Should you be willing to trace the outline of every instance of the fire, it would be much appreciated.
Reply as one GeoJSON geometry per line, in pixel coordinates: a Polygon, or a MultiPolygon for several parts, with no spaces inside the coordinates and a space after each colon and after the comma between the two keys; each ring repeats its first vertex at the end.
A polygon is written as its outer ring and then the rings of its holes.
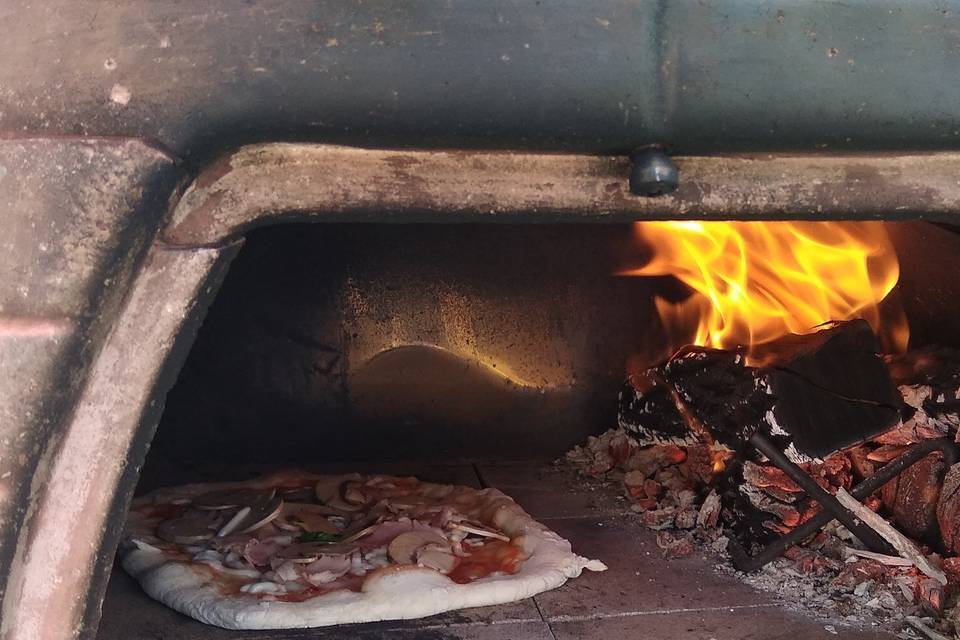
{"type": "Polygon", "coordinates": [[[888,351],[903,351],[910,336],[903,313],[885,314],[881,323],[879,304],[891,291],[899,279],[899,265],[895,251],[882,222],[728,222],[676,221],[635,223],[636,237],[655,252],[649,263],[624,275],[654,276],[673,275],[696,292],[679,305],[657,298],[657,307],[670,333],[685,333],[685,341],[704,346],[731,348],[763,344],[788,333],[808,333],[827,321],[863,318],[871,324],[888,351]]]}

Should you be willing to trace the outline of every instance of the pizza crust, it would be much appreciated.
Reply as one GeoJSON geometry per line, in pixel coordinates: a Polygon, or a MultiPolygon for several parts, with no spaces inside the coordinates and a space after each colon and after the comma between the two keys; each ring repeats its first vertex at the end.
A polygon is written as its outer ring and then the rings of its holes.
{"type": "MultiPolygon", "coordinates": [[[[151,597],[182,613],[205,623],[236,630],[307,628],[341,624],[417,618],[457,609],[514,602],[560,586],[569,579],[579,576],[585,568],[598,571],[607,569],[601,562],[584,558],[573,553],[569,542],[536,521],[509,497],[495,489],[476,490],[460,487],[451,490],[475,492],[485,523],[495,526],[513,539],[523,535],[523,549],[528,556],[513,575],[492,575],[461,585],[434,570],[413,566],[389,566],[369,572],[360,592],[344,590],[332,592],[297,602],[263,600],[252,594],[225,595],[214,581],[211,570],[202,565],[171,560],[164,552],[150,544],[152,533],[132,511],[127,525],[128,541],[120,550],[122,565],[151,597]]],[[[226,483],[188,486],[157,492],[138,501],[190,496],[220,488],[263,486],[267,480],[254,483],[226,483]]],[[[442,490],[445,485],[421,484],[428,490],[442,490]]]]}

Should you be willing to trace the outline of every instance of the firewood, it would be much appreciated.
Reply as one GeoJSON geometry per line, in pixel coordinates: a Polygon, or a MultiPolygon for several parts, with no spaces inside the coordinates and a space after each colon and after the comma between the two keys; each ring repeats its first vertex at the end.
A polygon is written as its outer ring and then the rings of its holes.
{"type": "Polygon", "coordinates": [[[944,478],[936,508],[937,519],[940,533],[946,550],[953,553],[960,553],[960,463],[952,466],[947,472],[944,478]]]}
{"type": "Polygon", "coordinates": [[[944,477],[947,467],[941,454],[937,452],[929,455],[907,469],[895,479],[884,486],[882,494],[885,507],[889,510],[900,530],[911,537],[929,541],[939,547],[941,537],[937,520],[937,506],[944,477]]]}
{"type": "Polygon", "coordinates": [[[775,441],[796,463],[824,457],[840,449],[857,444],[899,425],[902,401],[879,354],[879,343],[866,321],[856,320],[834,324],[810,334],[788,336],[754,349],[749,366],[743,353],[688,346],[664,364],[631,377],[621,391],[619,425],[634,434],[641,443],[668,442],[680,445],[717,442],[737,452],[747,451],[746,442],[758,430],[775,441]]]}
{"type": "Polygon", "coordinates": [[[918,618],[914,616],[905,616],[905,620],[907,624],[930,640],[950,640],[948,637],[932,629],[925,624],[918,618]]]}
{"type": "Polygon", "coordinates": [[[842,549],[844,559],[852,556],[862,558],[873,560],[882,564],[889,566],[914,566],[911,560],[898,556],[890,556],[860,549],[844,546],[842,549]]]}
{"type": "Polygon", "coordinates": [[[923,573],[943,585],[947,584],[946,576],[942,571],[933,566],[923,553],[906,537],[880,516],[864,506],[841,487],[836,494],[838,501],[845,507],[854,513],[858,519],[871,528],[891,544],[901,556],[909,560],[923,573]]]}

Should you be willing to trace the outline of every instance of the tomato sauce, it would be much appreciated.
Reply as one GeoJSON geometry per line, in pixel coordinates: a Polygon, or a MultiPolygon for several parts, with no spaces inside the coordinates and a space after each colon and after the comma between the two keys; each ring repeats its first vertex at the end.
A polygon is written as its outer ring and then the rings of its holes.
{"type": "Polygon", "coordinates": [[[507,574],[514,574],[519,570],[522,559],[522,549],[518,546],[508,542],[495,540],[474,548],[471,554],[462,558],[460,563],[447,577],[459,584],[465,584],[496,572],[501,572],[507,574]]]}

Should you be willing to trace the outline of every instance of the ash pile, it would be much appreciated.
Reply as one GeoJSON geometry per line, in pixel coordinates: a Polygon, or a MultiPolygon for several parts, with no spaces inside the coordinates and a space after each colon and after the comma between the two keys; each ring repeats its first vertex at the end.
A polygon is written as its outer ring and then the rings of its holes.
{"type": "Polygon", "coordinates": [[[619,426],[568,452],[567,459],[585,474],[620,483],[639,519],[657,534],[657,543],[667,557],[682,557],[705,547],[727,555],[727,563],[753,584],[841,623],[881,624],[911,638],[954,637],[960,627],[960,473],[956,445],[960,423],[960,350],[935,349],[882,357],[875,335],[865,321],[834,323],[812,334],[786,336],[750,353],[687,346],[663,364],[630,376],[620,393],[619,426]]]}

